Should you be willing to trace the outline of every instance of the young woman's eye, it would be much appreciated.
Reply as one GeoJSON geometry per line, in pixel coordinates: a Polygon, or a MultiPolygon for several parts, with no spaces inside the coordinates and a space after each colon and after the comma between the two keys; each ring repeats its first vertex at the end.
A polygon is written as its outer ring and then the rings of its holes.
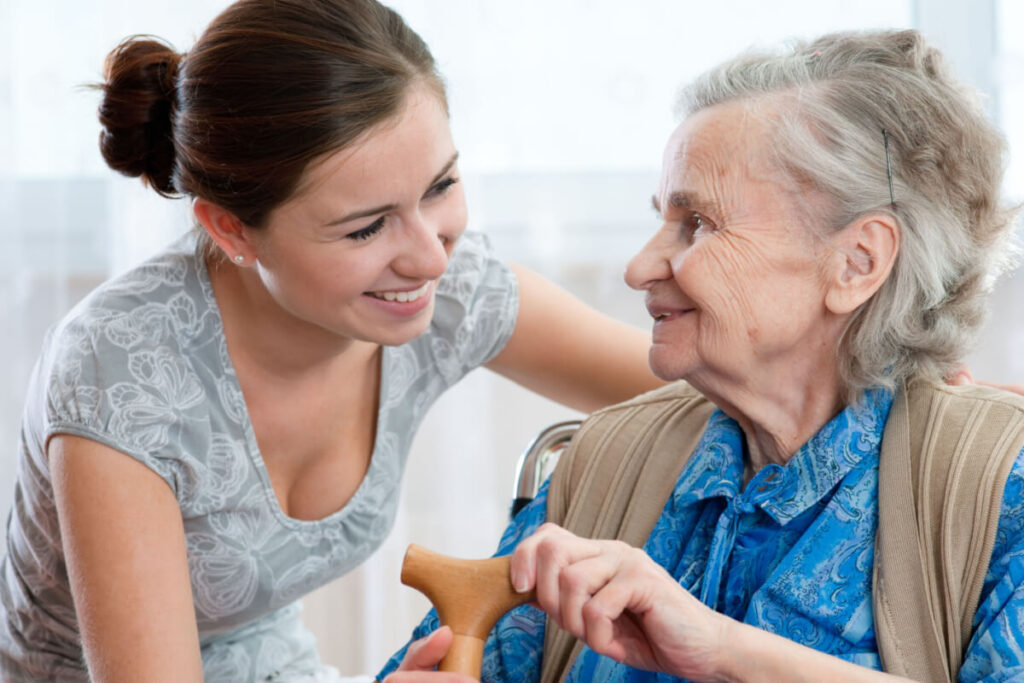
{"type": "Polygon", "coordinates": [[[368,239],[378,233],[383,228],[385,220],[385,216],[382,216],[366,227],[346,235],[345,238],[357,241],[360,241],[368,239]]]}
{"type": "Polygon", "coordinates": [[[439,196],[445,194],[454,185],[460,180],[456,178],[448,176],[437,183],[428,190],[427,195],[429,197],[439,196]]]}

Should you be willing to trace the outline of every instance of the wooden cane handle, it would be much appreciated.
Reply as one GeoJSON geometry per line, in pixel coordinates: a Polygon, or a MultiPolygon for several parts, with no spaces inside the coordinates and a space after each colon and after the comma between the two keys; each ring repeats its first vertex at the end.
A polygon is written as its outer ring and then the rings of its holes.
{"type": "Polygon", "coordinates": [[[469,674],[479,679],[485,641],[491,629],[506,612],[519,605],[535,600],[535,592],[517,594],[511,584],[509,576],[509,560],[508,556],[479,560],[466,560],[447,557],[413,544],[407,550],[402,566],[401,581],[425,594],[437,610],[441,624],[450,626],[455,635],[451,648],[439,666],[439,670],[469,674]]]}

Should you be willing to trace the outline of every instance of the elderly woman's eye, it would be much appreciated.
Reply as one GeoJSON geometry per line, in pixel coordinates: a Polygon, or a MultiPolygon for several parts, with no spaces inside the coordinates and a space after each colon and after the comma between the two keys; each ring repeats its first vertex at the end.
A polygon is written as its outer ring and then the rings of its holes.
{"type": "Polygon", "coordinates": [[[714,223],[701,214],[695,212],[687,215],[683,221],[683,225],[686,230],[691,233],[695,233],[699,231],[706,231],[715,227],[714,223]]]}

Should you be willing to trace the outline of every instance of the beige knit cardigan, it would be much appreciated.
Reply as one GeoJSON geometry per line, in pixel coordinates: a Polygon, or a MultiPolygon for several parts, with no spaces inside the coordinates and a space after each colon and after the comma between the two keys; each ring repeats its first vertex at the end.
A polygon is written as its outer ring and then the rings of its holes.
{"type": "MultiPolygon", "coordinates": [[[[918,381],[904,385],[898,391],[885,428],[880,458],[879,515],[873,583],[874,620],[884,670],[922,681],[954,681],[971,634],[971,626],[995,538],[1003,490],[1011,466],[1024,445],[1024,398],[987,388],[938,386],[918,381]]],[[[714,406],[693,388],[680,382],[598,412],[585,421],[560,461],[550,484],[547,518],[584,537],[622,540],[640,548],[646,541],[676,483],[683,466],[702,435],[714,406]]],[[[583,644],[547,619],[541,682],[553,683],[564,678],[583,644]]]]}

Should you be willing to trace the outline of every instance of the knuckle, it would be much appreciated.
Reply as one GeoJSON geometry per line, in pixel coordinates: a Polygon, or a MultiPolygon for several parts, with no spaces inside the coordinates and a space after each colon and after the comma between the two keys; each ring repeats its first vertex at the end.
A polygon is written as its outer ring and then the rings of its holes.
{"type": "Polygon", "coordinates": [[[545,522],[539,527],[535,533],[535,536],[540,536],[557,535],[564,532],[564,529],[558,525],[552,522],[545,522]]]}
{"type": "Polygon", "coordinates": [[[595,600],[589,600],[582,606],[581,613],[585,621],[592,622],[604,618],[604,612],[600,604],[595,600]]]}
{"type": "Polygon", "coordinates": [[[586,584],[586,574],[576,566],[568,566],[559,573],[559,586],[561,590],[572,593],[584,591],[586,584]]]}
{"type": "Polygon", "coordinates": [[[611,542],[613,550],[619,555],[625,558],[631,558],[635,552],[638,552],[637,549],[621,540],[615,540],[611,542]]]}
{"type": "Polygon", "coordinates": [[[539,558],[549,563],[557,564],[561,563],[564,553],[558,542],[553,539],[543,539],[538,543],[536,551],[539,558]]]}

